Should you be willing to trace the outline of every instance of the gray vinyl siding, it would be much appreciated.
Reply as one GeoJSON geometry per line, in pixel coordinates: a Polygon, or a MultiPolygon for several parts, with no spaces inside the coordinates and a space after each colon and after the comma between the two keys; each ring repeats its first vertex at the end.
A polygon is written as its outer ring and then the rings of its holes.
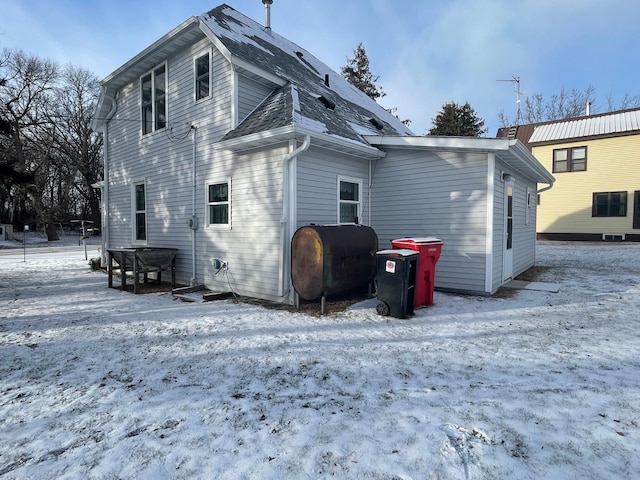
{"type": "Polygon", "coordinates": [[[513,200],[513,272],[512,279],[534,265],[535,261],[535,241],[536,235],[535,231],[536,211],[536,184],[512,171],[498,160],[494,176],[495,193],[494,198],[494,219],[492,284],[491,288],[493,293],[504,283],[503,274],[503,256],[505,236],[504,216],[505,212],[504,199],[504,183],[501,178],[501,172],[506,172],[512,175],[515,180],[513,200]],[[529,224],[526,223],[526,203],[527,187],[532,195],[532,201],[529,224]]]}
{"type": "Polygon", "coordinates": [[[435,236],[443,241],[442,254],[436,268],[435,287],[441,289],[484,293],[485,286],[487,206],[487,154],[460,154],[390,149],[384,158],[375,162],[372,197],[372,225],[378,235],[381,248],[390,248],[392,239],[404,237],[416,237],[435,236]]]}
{"type": "MultiPolygon", "coordinates": [[[[191,231],[186,222],[191,217],[193,184],[193,132],[191,125],[196,126],[198,171],[210,160],[202,151],[202,147],[220,139],[231,128],[232,71],[225,59],[207,40],[203,40],[166,60],[168,76],[167,99],[168,104],[167,127],[146,135],[142,135],[141,122],[139,80],[126,86],[118,94],[118,110],[109,124],[109,247],[121,247],[133,245],[132,224],[132,185],[143,180],[146,185],[147,239],[144,245],[156,247],[173,247],[179,249],[177,260],[177,281],[186,284],[192,277],[191,231]],[[212,96],[195,103],[193,57],[201,55],[207,51],[212,51],[212,96]]],[[[198,187],[198,201],[203,202],[204,187],[198,187]]]]}
{"type": "Polygon", "coordinates": [[[242,122],[257,106],[261,104],[272,91],[272,89],[242,75],[238,75],[238,123],[242,122]]]}
{"type": "Polygon", "coordinates": [[[297,159],[297,228],[312,223],[321,225],[326,224],[336,224],[338,220],[338,178],[343,176],[349,179],[362,180],[360,224],[368,224],[368,200],[367,196],[369,164],[366,160],[311,148],[297,159]]]}
{"type": "Polygon", "coordinates": [[[280,250],[284,240],[281,233],[280,222],[282,215],[282,161],[288,151],[287,144],[274,149],[257,151],[242,155],[210,149],[210,164],[201,167],[198,178],[202,193],[202,201],[198,203],[201,227],[198,233],[197,252],[199,275],[203,276],[203,283],[213,290],[226,291],[231,287],[236,294],[256,298],[279,300],[279,279],[281,264],[280,250]],[[206,185],[217,182],[231,180],[230,211],[231,227],[206,226],[206,185]],[[212,264],[215,258],[228,262],[229,269],[227,276],[222,272],[217,274],[212,264]]]}

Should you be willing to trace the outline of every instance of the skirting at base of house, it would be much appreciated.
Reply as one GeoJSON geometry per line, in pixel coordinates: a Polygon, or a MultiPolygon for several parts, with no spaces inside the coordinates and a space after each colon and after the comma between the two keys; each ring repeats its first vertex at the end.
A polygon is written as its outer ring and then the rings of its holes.
{"type": "Polygon", "coordinates": [[[627,234],[621,235],[607,234],[607,235],[591,233],[553,233],[537,232],[537,240],[562,241],[578,241],[601,242],[619,242],[623,241],[628,242],[640,242],[640,233],[636,234],[627,234]]]}

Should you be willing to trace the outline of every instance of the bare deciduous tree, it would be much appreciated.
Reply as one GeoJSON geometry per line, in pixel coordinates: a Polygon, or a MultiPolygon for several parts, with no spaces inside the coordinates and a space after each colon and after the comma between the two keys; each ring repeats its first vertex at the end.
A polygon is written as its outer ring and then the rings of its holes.
{"type": "Polygon", "coordinates": [[[63,69],[56,63],[16,50],[4,49],[0,58],[0,160],[0,168],[4,174],[0,186],[0,215],[2,221],[21,225],[35,220],[45,226],[49,240],[57,239],[56,224],[78,216],[100,221],[99,202],[91,185],[100,179],[102,174],[101,137],[90,129],[91,118],[100,92],[97,78],[86,70],[70,66],[63,69]]]}

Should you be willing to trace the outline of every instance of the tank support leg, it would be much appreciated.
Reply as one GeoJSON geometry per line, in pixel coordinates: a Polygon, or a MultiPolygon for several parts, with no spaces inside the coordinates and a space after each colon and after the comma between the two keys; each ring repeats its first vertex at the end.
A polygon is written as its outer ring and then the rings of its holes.
{"type": "Polygon", "coordinates": [[[325,311],[325,298],[324,294],[321,298],[321,314],[324,315],[325,311]]]}

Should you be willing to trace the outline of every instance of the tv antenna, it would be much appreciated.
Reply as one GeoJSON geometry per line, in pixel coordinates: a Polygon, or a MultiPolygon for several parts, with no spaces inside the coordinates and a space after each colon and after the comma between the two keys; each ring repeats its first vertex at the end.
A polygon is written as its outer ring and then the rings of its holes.
{"type": "Polygon", "coordinates": [[[521,107],[521,95],[522,93],[520,89],[520,77],[519,77],[513,75],[511,79],[501,80],[496,81],[503,82],[509,82],[516,85],[517,89],[515,90],[516,96],[517,107],[516,126],[518,126],[522,120],[521,107]]]}

